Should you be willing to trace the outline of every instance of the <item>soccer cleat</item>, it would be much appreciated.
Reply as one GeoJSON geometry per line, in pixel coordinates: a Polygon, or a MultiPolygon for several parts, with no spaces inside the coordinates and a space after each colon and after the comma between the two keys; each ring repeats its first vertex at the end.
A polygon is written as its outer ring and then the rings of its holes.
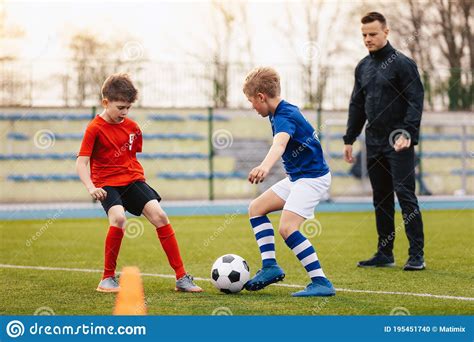
{"type": "Polygon", "coordinates": [[[202,292],[203,290],[193,282],[193,278],[191,275],[187,274],[182,277],[176,281],[176,284],[175,291],[184,292],[194,292],[192,293],[202,292]]]}
{"type": "Polygon", "coordinates": [[[107,292],[114,293],[119,292],[120,288],[120,287],[116,278],[114,277],[109,277],[100,281],[100,282],[96,290],[96,291],[101,292],[107,292]]]}
{"type": "Polygon", "coordinates": [[[316,277],[314,281],[307,285],[305,289],[292,294],[293,297],[301,297],[322,296],[334,296],[336,293],[335,289],[332,284],[327,278],[323,277],[316,277]]]}
{"type": "Polygon", "coordinates": [[[270,266],[264,267],[256,273],[257,274],[244,285],[245,289],[249,291],[257,291],[262,289],[269,285],[283,280],[285,276],[285,274],[283,270],[280,266],[276,265],[272,265],[270,266]]]}
{"type": "Polygon", "coordinates": [[[394,259],[393,255],[389,256],[387,256],[379,252],[377,252],[373,257],[367,260],[361,261],[358,262],[357,266],[360,267],[394,267],[395,265],[394,259]]]}
{"type": "Polygon", "coordinates": [[[416,256],[414,257],[410,256],[408,260],[404,266],[403,270],[408,271],[413,271],[424,270],[426,267],[423,256],[416,256]]]}

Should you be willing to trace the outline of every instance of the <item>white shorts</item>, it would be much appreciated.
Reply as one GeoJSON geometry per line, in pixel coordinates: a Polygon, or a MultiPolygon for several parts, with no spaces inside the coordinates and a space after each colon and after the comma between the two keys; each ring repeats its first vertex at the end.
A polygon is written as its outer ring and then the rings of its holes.
{"type": "Polygon", "coordinates": [[[327,173],[326,175],[316,178],[301,178],[293,182],[286,178],[273,185],[271,188],[276,194],[286,202],[283,209],[293,212],[307,219],[311,219],[314,218],[314,212],[315,208],[322,199],[326,198],[331,182],[331,174],[327,173]]]}

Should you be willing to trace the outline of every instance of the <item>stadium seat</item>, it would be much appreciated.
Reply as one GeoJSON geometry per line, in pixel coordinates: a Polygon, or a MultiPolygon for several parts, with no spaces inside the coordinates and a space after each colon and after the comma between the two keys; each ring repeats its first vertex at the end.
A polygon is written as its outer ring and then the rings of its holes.
{"type": "MultiPolygon", "coordinates": [[[[143,134],[144,139],[149,140],[193,140],[195,141],[204,140],[206,137],[202,135],[190,133],[158,133],[154,134],[143,134]]],[[[57,133],[53,133],[55,141],[70,140],[82,140],[84,134],[80,133],[69,133],[63,134],[57,133]]],[[[18,140],[23,141],[31,139],[29,136],[23,133],[15,132],[11,132],[7,134],[7,139],[12,140],[18,140]]]]}
{"type": "Polygon", "coordinates": [[[56,182],[63,181],[79,181],[80,179],[78,175],[74,174],[11,174],[13,175],[8,175],[7,179],[10,181],[19,182],[37,182],[52,181],[56,182]]]}
{"type": "MultiPolygon", "coordinates": [[[[210,175],[206,172],[183,173],[181,172],[163,172],[157,174],[157,177],[160,178],[176,180],[188,180],[205,179],[209,179],[210,175]]],[[[247,179],[247,174],[240,172],[236,171],[234,172],[214,172],[213,176],[216,179],[247,179]]]]}
{"type": "MultiPolygon", "coordinates": [[[[451,169],[451,174],[454,175],[461,175],[463,174],[463,170],[461,169],[453,169],[452,171],[451,169]]],[[[466,171],[466,175],[469,176],[474,176],[474,171],[473,169],[469,169],[467,170],[466,171]]]]}
{"type": "MultiPolygon", "coordinates": [[[[189,119],[195,121],[208,121],[208,115],[200,114],[191,114],[190,116],[189,114],[189,119]]],[[[213,120],[216,121],[229,121],[230,119],[222,115],[214,114],[213,115],[213,120]]]]}
{"type": "Polygon", "coordinates": [[[32,114],[26,113],[20,114],[22,113],[16,113],[8,114],[2,113],[4,114],[0,114],[0,120],[5,121],[59,121],[63,120],[70,121],[81,121],[85,120],[87,121],[92,119],[92,113],[84,114],[68,114],[46,113],[38,113],[32,114]]]}
{"type": "Polygon", "coordinates": [[[7,139],[10,140],[22,141],[29,140],[29,137],[25,134],[17,132],[9,132],[7,135],[7,139]]]}
{"type": "Polygon", "coordinates": [[[154,134],[143,134],[143,138],[146,140],[194,140],[196,141],[205,139],[205,136],[197,134],[189,133],[158,133],[154,134]]]}
{"type": "Polygon", "coordinates": [[[173,114],[152,114],[148,116],[148,118],[154,121],[175,121],[179,122],[180,121],[184,121],[185,119],[181,116],[173,114]]]}
{"type": "MultiPolygon", "coordinates": [[[[42,154],[36,153],[26,153],[24,154],[0,154],[0,160],[57,160],[76,159],[76,153],[46,153],[42,154]]],[[[209,155],[200,153],[140,153],[138,155],[139,159],[207,159],[209,155]]]]}
{"type": "MultiPolygon", "coordinates": [[[[454,141],[461,141],[462,137],[462,135],[458,134],[422,134],[421,139],[425,141],[443,141],[447,140],[454,141]]],[[[344,133],[335,133],[327,135],[323,133],[320,133],[319,136],[321,139],[338,140],[342,140],[344,133]]],[[[465,135],[468,140],[474,140],[474,134],[465,135]]]]}
{"type": "MultiPolygon", "coordinates": [[[[7,180],[15,182],[37,182],[52,181],[56,182],[67,181],[80,181],[79,176],[75,174],[12,174],[7,176],[7,180]]],[[[201,172],[190,173],[170,172],[157,173],[157,177],[172,180],[186,180],[209,179],[209,173],[201,172]]],[[[214,172],[214,179],[246,179],[247,175],[244,173],[235,171],[237,172],[214,172]]]]}

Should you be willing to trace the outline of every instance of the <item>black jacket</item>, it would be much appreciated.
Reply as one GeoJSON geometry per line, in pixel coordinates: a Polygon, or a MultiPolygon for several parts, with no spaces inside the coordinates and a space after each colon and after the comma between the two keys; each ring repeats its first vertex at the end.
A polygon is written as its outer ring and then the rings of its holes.
{"type": "Polygon", "coordinates": [[[355,70],[355,82],[350,102],[346,134],[343,138],[345,144],[353,144],[367,120],[366,131],[366,144],[380,146],[389,145],[389,140],[392,132],[404,130],[410,135],[412,145],[416,145],[418,141],[419,131],[423,107],[424,90],[414,61],[395,49],[388,42],[383,48],[370,54],[359,62],[355,70]]]}

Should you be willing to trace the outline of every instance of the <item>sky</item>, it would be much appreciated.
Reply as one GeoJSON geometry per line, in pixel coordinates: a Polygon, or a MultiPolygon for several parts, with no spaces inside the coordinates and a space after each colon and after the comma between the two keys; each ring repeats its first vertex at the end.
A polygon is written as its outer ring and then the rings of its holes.
{"type": "MultiPolygon", "coordinates": [[[[141,46],[148,59],[160,61],[178,61],[190,59],[190,54],[206,55],[206,46],[212,43],[212,27],[213,19],[211,1],[99,1],[101,2],[87,0],[78,2],[70,0],[54,1],[31,1],[5,0],[7,26],[16,26],[25,32],[24,39],[14,42],[15,51],[24,59],[60,59],[68,56],[68,41],[75,32],[83,31],[95,34],[106,40],[122,39],[141,46]]],[[[248,17],[248,25],[253,47],[253,53],[256,63],[293,63],[296,55],[304,54],[305,47],[305,36],[302,30],[300,41],[295,43],[296,51],[291,49],[283,33],[277,28],[287,26],[287,12],[289,8],[295,11],[295,26],[300,25],[298,15],[302,15],[297,1],[278,2],[272,1],[245,1],[248,17]]],[[[333,40],[335,32],[330,31],[330,23],[325,22],[320,25],[329,27],[327,35],[322,35],[321,39],[333,40]]],[[[364,56],[364,48],[360,40],[357,44],[350,43],[351,47],[357,49],[356,55],[364,56]]],[[[343,0],[339,5],[343,13],[355,3],[343,0]]],[[[335,1],[329,1],[326,10],[333,11],[335,1]]],[[[328,16],[322,15],[320,20],[325,20],[328,16]]],[[[356,25],[354,36],[359,33],[356,25]]]]}
{"type": "MultiPolygon", "coordinates": [[[[3,46],[13,50],[19,59],[33,65],[33,78],[39,80],[51,77],[47,74],[61,72],[71,52],[68,48],[71,37],[78,32],[88,32],[105,41],[120,40],[119,52],[132,57],[140,56],[152,62],[162,63],[189,64],[211,59],[215,37],[220,37],[222,44],[224,25],[215,25],[220,19],[210,0],[192,1],[145,1],[103,0],[98,2],[88,0],[36,1],[2,0],[5,7],[7,29],[21,30],[24,34],[21,39],[3,39],[3,46]]],[[[318,45],[308,44],[305,21],[305,12],[301,1],[250,1],[244,1],[247,15],[247,25],[236,25],[231,43],[231,61],[239,62],[243,59],[246,36],[251,40],[253,60],[246,60],[255,65],[271,65],[283,71],[296,65],[298,59],[307,58],[308,50],[314,54],[310,58],[322,58],[324,49],[340,44],[339,55],[325,61],[333,67],[346,70],[349,75],[341,80],[333,77],[334,89],[339,89],[340,83],[351,77],[353,68],[366,54],[359,31],[359,16],[351,13],[359,1],[327,1],[319,14],[320,31],[318,45]],[[336,25],[329,19],[336,13],[343,18],[342,24],[336,25]],[[290,26],[294,27],[289,36],[285,32],[290,26]]],[[[288,71],[288,77],[282,81],[283,90],[291,88],[284,85],[293,82],[293,90],[301,82],[288,71]]],[[[50,94],[35,95],[46,98],[60,98],[51,90],[50,94]]],[[[342,84],[345,89],[344,98],[350,90],[350,86],[342,84]]],[[[148,91],[156,93],[157,89],[149,86],[148,91]]],[[[240,90],[234,95],[240,97],[240,90]]]]}

